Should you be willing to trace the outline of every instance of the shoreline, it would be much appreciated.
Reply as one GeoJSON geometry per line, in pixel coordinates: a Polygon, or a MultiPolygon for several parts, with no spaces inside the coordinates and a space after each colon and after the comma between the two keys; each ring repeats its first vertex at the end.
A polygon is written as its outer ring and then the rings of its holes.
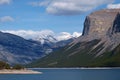
{"type": "Polygon", "coordinates": [[[32,70],[37,69],[120,69],[120,67],[78,67],[68,68],[64,67],[66,68],[27,68],[30,69],[34,69],[32,70]]]}
{"type": "Polygon", "coordinates": [[[32,70],[25,69],[19,70],[14,70],[6,69],[2,69],[4,70],[0,70],[0,74],[42,74],[42,72],[40,72],[32,70]]]}

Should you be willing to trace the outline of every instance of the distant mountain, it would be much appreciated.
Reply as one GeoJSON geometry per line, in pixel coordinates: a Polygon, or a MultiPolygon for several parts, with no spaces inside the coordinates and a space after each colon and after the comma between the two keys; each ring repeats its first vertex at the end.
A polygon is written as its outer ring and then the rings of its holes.
{"type": "Polygon", "coordinates": [[[72,38],[76,38],[80,36],[82,34],[78,32],[73,32],[72,34],[67,32],[64,32],[56,33],[50,30],[43,30],[39,31],[27,30],[15,30],[17,31],[13,30],[1,30],[2,32],[14,34],[22,37],[25,39],[30,40],[28,39],[40,42],[42,43],[40,44],[44,44],[44,42],[51,42],[55,43],[61,41],[67,40],[72,38]]]}
{"type": "Polygon", "coordinates": [[[84,28],[82,36],[76,39],[68,45],[61,49],[48,55],[48,56],[42,58],[38,60],[37,61],[30,64],[29,67],[120,67],[120,9],[103,9],[105,10],[100,10],[92,13],[86,17],[84,24],[84,28]]]}
{"type": "Polygon", "coordinates": [[[42,46],[40,44],[33,42],[32,42],[28,40],[26,40],[18,36],[12,34],[6,33],[4,33],[0,32],[0,60],[1,60],[11,63],[11,64],[16,63],[28,63],[33,60],[40,58],[43,54],[42,50],[43,51],[42,49],[41,51],[42,46]]]}
{"type": "Polygon", "coordinates": [[[68,40],[57,41],[54,37],[49,35],[49,36],[42,38],[42,40],[39,39],[41,38],[37,39],[33,39],[35,40],[29,39],[28,40],[18,36],[8,33],[6,33],[0,32],[0,60],[7,62],[11,64],[26,64],[31,62],[32,61],[40,58],[47,55],[52,52],[59,49],[68,44],[72,41],[73,41],[74,38],[66,39],[68,40]],[[41,41],[45,40],[44,41],[44,42],[41,41]]]}

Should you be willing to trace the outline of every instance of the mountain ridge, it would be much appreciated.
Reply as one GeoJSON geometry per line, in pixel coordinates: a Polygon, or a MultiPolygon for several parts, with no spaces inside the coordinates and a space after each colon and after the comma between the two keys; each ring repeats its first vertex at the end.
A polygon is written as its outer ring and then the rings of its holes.
{"type": "Polygon", "coordinates": [[[44,43],[45,44],[42,44],[39,42],[32,40],[27,40],[19,36],[13,34],[0,32],[0,60],[7,62],[10,64],[26,64],[31,62],[32,61],[40,58],[47,55],[52,52],[60,48],[61,48],[72,41],[74,40],[72,39],[70,39],[55,43],[49,41],[44,43]]]}
{"type": "Polygon", "coordinates": [[[105,10],[100,10],[92,13],[86,17],[84,24],[84,27],[82,36],[81,36],[60,50],[56,51],[57,52],[52,53],[49,55],[38,60],[39,61],[34,62],[29,65],[31,67],[116,67],[120,66],[119,58],[117,57],[120,57],[120,22],[120,9],[103,9],[105,10]]]}
{"type": "Polygon", "coordinates": [[[5,33],[9,33],[23,37],[25,39],[30,40],[28,39],[40,42],[42,43],[40,44],[44,44],[45,41],[54,42],[55,43],[61,41],[67,40],[72,38],[76,38],[80,36],[81,34],[82,33],[74,32],[72,34],[67,32],[64,32],[56,33],[51,30],[43,30],[39,31],[27,30],[16,30],[18,31],[12,30],[0,30],[5,33]]]}
{"type": "MultiPolygon", "coordinates": [[[[105,9],[103,10],[97,11],[92,13],[88,16],[86,18],[84,24],[84,28],[82,36],[74,41],[73,43],[75,43],[85,41],[90,41],[96,39],[101,39],[100,43],[97,45],[104,43],[105,43],[104,46],[106,48],[110,46],[111,46],[111,49],[110,50],[114,49],[119,43],[120,45],[120,29],[119,31],[120,27],[120,23],[119,25],[120,19],[120,9],[105,9]],[[117,27],[115,26],[118,25],[117,27]],[[119,30],[117,31],[114,30],[119,30]],[[88,18],[89,16],[89,20],[88,18]],[[90,28],[87,28],[88,27],[90,28]]],[[[100,54],[104,52],[104,50],[103,50],[100,54]]]]}

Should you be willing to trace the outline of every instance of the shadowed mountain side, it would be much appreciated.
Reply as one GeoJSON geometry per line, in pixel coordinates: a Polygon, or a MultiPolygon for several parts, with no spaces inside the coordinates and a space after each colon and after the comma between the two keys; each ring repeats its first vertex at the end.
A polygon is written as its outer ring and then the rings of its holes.
{"type": "Polygon", "coordinates": [[[0,60],[1,60],[11,63],[11,64],[16,63],[22,63],[20,64],[28,63],[33,60],[40,58],[40,56],[44,55],[43,54],[41,50],[40,51],[41,47],[40,44],[38,44],[34,42],[34,43],[28,40],[26,40],[18,36],[12,34],[6,33],[4,33],[0,32],[0,60]]]}
{"type": "Polygon", "coordinates": [[[105,10],[100,10],[92,13],[86,17],[84,24],[84,28],[82,36],[81,36],[65,47],[60,50],[57,51],[37,61],[30,64],[30,67],[97,67],[101,66],[107,67],[105,66],[114,67],[120,67],[120,58],[119,60],[120,54],[120,9],[103,9],[105,10]]]}
{"type": "Polygon", "coordinates": [[[31,67],[119,67],[120,65],[120,45],[116,47],[116,48],[111,51],[110,51],[103,53],[104,54],[100,56],[96,56],[96,52],[97,54],[101,49],[105,48],[103,46],[104,43],[99,45],[99,46],[94,49],[92,48],[101,40],[95,40],[88,42],[84,42],[76,44],[75,46],[71,47],[71,49],[67,50],[65,50],[69,47],[67,45],[66,47],[59,50],[47,56],[32,63],[26,66],[31,67]],[[81,44],[81,48],[80,46],[81,44]]]}
{"type": "Polygon", "coordinates": [[[48,41],[43,44],[42,44],[39,42],[31,40],[27,40],[23,38],[12,34],[0,32],[0,60],[7,62],[10,64],[27,64],[34,60],[35,60],[47,55],[53,51],[57,50],[64,46],[72,41],[74,40],[72,39],[66,40],[57,42],[55,43],[48,41]]]}

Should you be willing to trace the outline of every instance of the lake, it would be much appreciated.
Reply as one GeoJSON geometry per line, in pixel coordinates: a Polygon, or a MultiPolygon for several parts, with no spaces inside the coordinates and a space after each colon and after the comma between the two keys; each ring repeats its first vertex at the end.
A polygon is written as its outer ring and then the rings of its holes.
{"type": "Polygon", "coordinates": [[[23,74],[25,75],[19,74],[21,75],[17,74],[1,74],[0,76],[0,80],[120,80],[120,69],[33,69],[37,71],[43,72],[43,74],[25,74],[27,75],[23,74]]]}

